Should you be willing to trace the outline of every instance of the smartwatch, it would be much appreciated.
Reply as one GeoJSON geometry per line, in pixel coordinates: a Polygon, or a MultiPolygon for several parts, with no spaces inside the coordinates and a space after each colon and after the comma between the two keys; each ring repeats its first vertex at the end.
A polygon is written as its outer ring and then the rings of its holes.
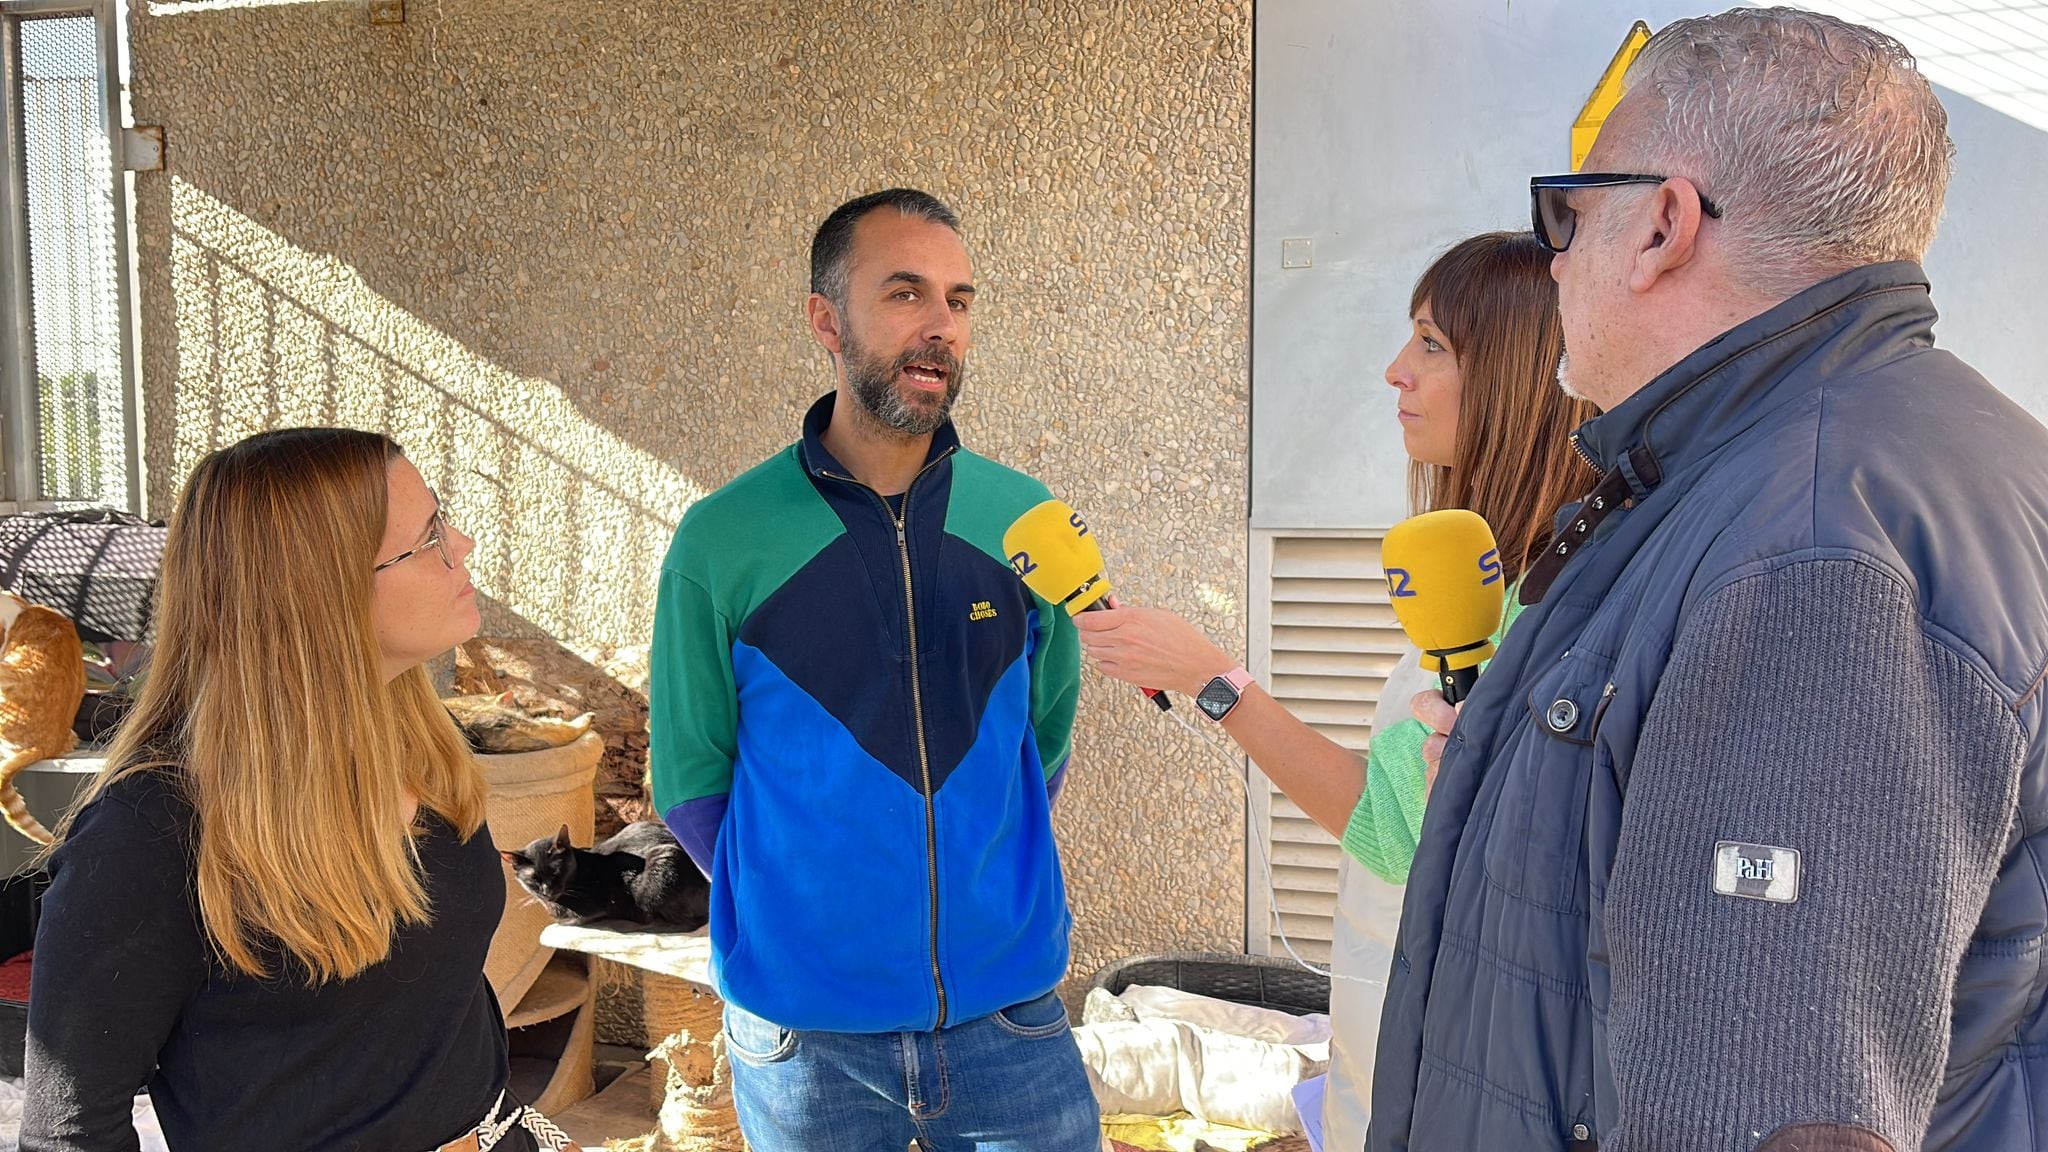
{"type": "Polygon", "coordinates": [[[1199,709],[1213,720],[1220,722],[1231,712],[1240,700],[1242,692],[1254,682],[1252,676],[1240,666],[1212,679],[1194,699],[1199,709]]]}

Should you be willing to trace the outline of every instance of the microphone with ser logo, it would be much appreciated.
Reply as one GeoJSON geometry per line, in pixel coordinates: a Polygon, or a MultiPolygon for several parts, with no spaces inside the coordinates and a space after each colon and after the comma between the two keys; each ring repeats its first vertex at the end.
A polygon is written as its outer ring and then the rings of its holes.
{"type": "Polygon", "coordinates": [[[1413,517],[1391,528],[1382,542],[1382,559],[1394,612],[1408,638],[1422,651],[1421,667],[1437,674],[1444,700],[1455,705],[1468,695],[1479,673],[1479,666],[1496,652],[1491,637],[1499,628],[1503,614],[1505,582],[1494,537],[1485,519],[1467,509],[1445,509],[1413,517]]]}
{"type": "MultiPolygon", "coordinates": [[[[1064,502],[1053,498],[1038,504],[1017,519],[1003,535],[1003,548],[1012,568],[1032,591],[1049,602],[1063,606],[1071,617],[1085,611],[1116,607],[1100,549],[1081,515],[1064,502]]],[[[1165,693],[1155,688],[1140,689],[1163,712],[1172,707],[1165,693]]]]}

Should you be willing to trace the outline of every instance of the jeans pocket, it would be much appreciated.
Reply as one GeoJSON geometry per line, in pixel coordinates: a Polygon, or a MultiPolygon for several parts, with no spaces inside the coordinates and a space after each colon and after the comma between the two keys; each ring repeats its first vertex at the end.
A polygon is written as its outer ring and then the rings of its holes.
{"type": "Polygon", "coordinates": [[[723,1025],[728,1052],[735,1058],[755,1066],[777,1063],[789,1059],[796,1049],[797,1033],[748,1012],[728,1001],[724,1009],[723,1025]]]}
{"type": "Polygon", "coordinates": [[[1069,1018],[1064,1004],[1055,992],[1049,992],[1041,997],[1002,1009],[994,1013],[991,1018],[998,1027],[1015,1036],[1027,1039],[1045,1038],[1059,1035],[1069,1030],[1069,1018]]]}

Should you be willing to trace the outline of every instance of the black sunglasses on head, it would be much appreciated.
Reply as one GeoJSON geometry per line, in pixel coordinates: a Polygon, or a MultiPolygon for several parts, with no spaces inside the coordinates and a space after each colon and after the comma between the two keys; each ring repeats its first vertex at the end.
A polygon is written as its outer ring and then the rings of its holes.
{"type": "MultiPolygon", "coordinates": [[[[1578,189],[1640,184],[1664,184],[1670,177],[1645,174],[1613,173],[1574,173],[1532,178],[1530,182],[1532,201],[1532,221],[1534,234],[1547,250],[1559,254],[1567,249],[1575,233],[1577,213],[1566,203],[1569,192],[1578,189]]],[[[1696,189],[1702,212],[1711,218],[1720,219],[1723,212],[1704,194],[1696,189]]]]}

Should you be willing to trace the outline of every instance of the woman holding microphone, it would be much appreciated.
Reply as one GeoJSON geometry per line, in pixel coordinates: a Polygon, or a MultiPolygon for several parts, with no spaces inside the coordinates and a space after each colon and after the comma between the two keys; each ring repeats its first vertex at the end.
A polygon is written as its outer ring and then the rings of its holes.
{"type": "MultiPolygon", "coordinates": [[[[1557,373],[1564,348],[1548,251],[1526,232],[1478,234],[1451,247],[1421,275],[1410,298],[1411,336],[1387,369],[1410,464],[1408,489],[1414,513],[1462,507],[1482,515],[1495,532],[1508,589],[1503,635],[1518,611],[1513,585],[1550,542],[1554,512],[1593,479],[1569,446],[1569,433],[1594,410],[1560,390],[1557,373]]],[[[1180,617],[1159,608],[1126,607],[1077,616],[1084,651],[1102,672],[1118,680],[1196,695],[1219,677],[1238,689],[1238,700],[1220,720],[1223,729],[1291,800],[1344,845],[1331,993],[1335,1036],[1324,1118],[1326,1147],[1356,1147],[1364,1140],[1378,993],[1361,986],[1386,974],[1369,970],[1363,933],[1370,900],[1356,873],[1362,867],[1388,883],[1404,884],[1414,855],[1432,774],[1421,755],[1428,729],[1412,716],[1410,702],[1418,691],[1434,690],[1412,647],[1397,665],[1376,708],[1369,751],[1362,760],[1292,715],[1244,673],[1241,665],[1180,617]]]]}

